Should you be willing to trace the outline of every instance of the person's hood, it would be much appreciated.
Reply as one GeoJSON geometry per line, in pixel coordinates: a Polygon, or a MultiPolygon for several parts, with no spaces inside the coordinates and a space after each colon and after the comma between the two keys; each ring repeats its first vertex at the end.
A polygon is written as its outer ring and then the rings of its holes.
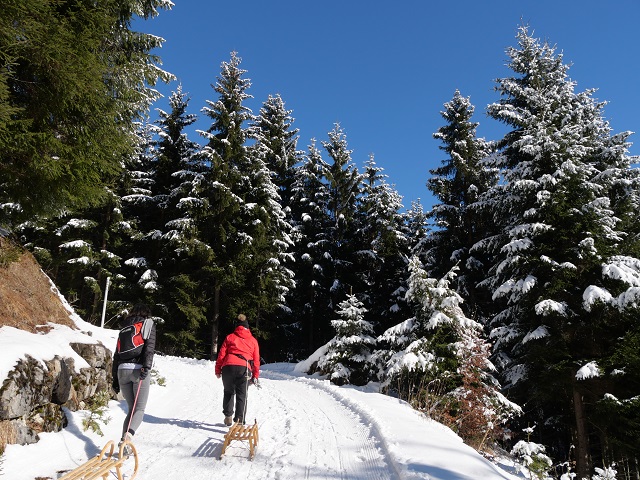
{"type": "Polygon", "coordinates": [[[120,320],[119,324],[120,328],[122,328],[127,327],[139,322],[144,322],[144,321],[147,317],[136,315],[131,315],[133,316],[128,316],[120,320]]]}
{"type": "Polygon", "coordinates": [[[234,334],[235,334],[242,338],[248,338],[252,336],[252,335],[249,329],[241,325],[239,325],[234,329],[234,334]]]}

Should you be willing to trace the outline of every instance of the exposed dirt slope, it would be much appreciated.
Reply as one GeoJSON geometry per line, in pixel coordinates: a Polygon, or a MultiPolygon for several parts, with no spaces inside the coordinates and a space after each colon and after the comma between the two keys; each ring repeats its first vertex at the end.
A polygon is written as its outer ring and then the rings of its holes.
{"type": "Polygon", "coordinates": [[[44,273],[35,259],[30,253],[12,245],[8,239],[0,237],[0,258],[11,249],[12,255],[4,255],[4,259],[9,256],[18,260],[7,262],[0,262],[0,326],[10,326],[33,332],[41,332],[46,329],[46,324],[51,323],[63,324],[75,328],[67,311],[60,300],[49,279],[44,273]]]}

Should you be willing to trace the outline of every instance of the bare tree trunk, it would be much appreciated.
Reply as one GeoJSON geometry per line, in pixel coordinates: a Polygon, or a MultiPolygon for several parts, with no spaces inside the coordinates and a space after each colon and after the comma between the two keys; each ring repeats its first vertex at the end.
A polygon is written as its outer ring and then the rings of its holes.
{"type": "Polygon", "coordinates": [[[214,308],[212,322],[212,333],[211,356],[211,360],[214,361],[217,359],[218,349],[219,318],[220,306],[220,284],[216,283],[214,290],[214,308]]]}
{"type": "Polygon", "coordinates": [[[307,315],[302,321],[306,323],[307,329],[307,338],[308,344],[307,348],[309,352],[313,352],[315,349],[315,336],[314,332],[315,326],[315,309],[314,298],[315,294],[313,289],[310,285],[307,290],[307,297],[308,303],[310,307],[307,311],[307,315]]]}
{"type": "Polygon", "coordinates": [[[583,397],[573,379],[573,402],[576,425],[576,470],[577,478],[588,478],[590,470],[589,453],[589,441],[587,427],[587,420],[585,415],[583,397]]]}

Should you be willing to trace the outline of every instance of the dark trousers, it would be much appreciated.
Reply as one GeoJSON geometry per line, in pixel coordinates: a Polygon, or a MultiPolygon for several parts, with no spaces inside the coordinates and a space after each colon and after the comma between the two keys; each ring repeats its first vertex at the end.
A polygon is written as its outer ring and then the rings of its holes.
{"type": "Polygon", "coordinates": [[[233,421],[244,423],[245,418],[247,394],[248,379],[247,375],[249,371],[246,366],[228,365],[222,368],[221,375],[224,389],[223,402],[223,414],[226,416],[233,416],[233,421]],[[234,395],[235,397],[235,416],[234,413],[234,395]]]}

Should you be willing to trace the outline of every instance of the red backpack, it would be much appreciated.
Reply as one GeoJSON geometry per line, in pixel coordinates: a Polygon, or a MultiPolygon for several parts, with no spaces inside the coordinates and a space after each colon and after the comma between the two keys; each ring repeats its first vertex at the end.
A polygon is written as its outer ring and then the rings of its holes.
{"type": "Polygon", "coordinates": [[[153,320],[148,317],[138,317],[137,321],[131,325],[125,327],[120,330],[116,347],[116,352],[120,360],[129,360],[139,357],[142,353],[145,342],[149,337],[153,324],[153,320]]]}

